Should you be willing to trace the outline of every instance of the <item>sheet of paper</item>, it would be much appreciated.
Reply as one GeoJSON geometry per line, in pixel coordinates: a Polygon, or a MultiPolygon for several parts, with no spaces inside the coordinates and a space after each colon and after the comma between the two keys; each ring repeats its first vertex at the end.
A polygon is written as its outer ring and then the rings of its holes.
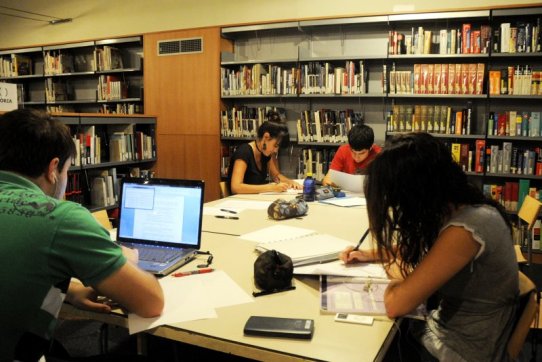
{"type": "Polygon", "coordinates": [[[267,210],[272,201],[262,201],[242,200],[229,198],[225,200],[225,201],[215,205],[214,207],[218,208],[235,210],[239,210],[239,212],[246,209],[258,209],[267,210]]]}
{"type": "Polygon", "coordinates": [[[302,190],[298,189],[294,189],[292,188],[287,190],[283,192],[263,192],[259,194],[261,195],[298,195],[302,194],[302,190]]]}
{"type": "Polygon", "coordinates": [[[363,189],[364,175],[353,175],[346,173],[330,169],[330,173],[329,171],[331,181],[337,185],[342,189],[348,191],[356,193],[363,193],[363,189]]]}
{"type": "Polygon", "coordinates": [[[303,266],[294,268],[294,274],[313,275],[330,275],[343,276],[362,277],[381,278],[386,279],[387,277],[386,273],[383,267],[380,263],[368,263],[344,264],[342,261],[339,260],[327,263],[303,266]]]}
{"type": "Polygon", "coordinates": [[[238,214],[242,211],[244,210],[240,209],[236,209],[230,208],[226,209],[221,207],[216,207],[204,206],[203,209],[203,214],[205,215],[216,216],[214,215],[232,216],[236,214],[238,214]],[[222,211],[225,210],[229,210],[234,212],[222,211]]]}
{"type": "Polygon", "coordinates": [[[256,242],[261,243],[267,243],[275,241],[291,239],[312,234],[316,231],[313,230],[285,225],[278,224],[251,232],[239,236],[239,238],[256,242]]]}
{"type": "Polygon", "coordinates": [[[128,315],[129,334],[135,333],[162,325],[200,319],[217,318],[215,308],[251,302],[255,300],[243,290],[223,271],[214,272],[178,278],[170,276],[162,278],[159,282],[163,288],[165,299],[165,307],[161,316],[153,318],[142,318],[132,313],[128,315]]]}
{"type": "Polygon", "coordinates": [[[346,207],[361,206],[365,206],[366,204],[366,199],[363,197],[344,197],[340,198],[332,198],[324,200],[322,200],[319,202],[337,206],[346,207]]]}

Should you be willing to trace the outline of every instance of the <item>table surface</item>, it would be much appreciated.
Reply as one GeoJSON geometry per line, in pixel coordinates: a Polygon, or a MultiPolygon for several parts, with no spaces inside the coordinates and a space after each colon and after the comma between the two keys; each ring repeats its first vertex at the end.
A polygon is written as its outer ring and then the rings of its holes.
{"type": "MultiPolygon", "coordinates": [[[[393,321],[384,316],[376,318],[372,326],[335,322],[334,315],[321,312],[319,308],[319,280],[317,276],[294,276],[295,290],[254,298],[254,302],[216,309],[218,318],[185,322],[162,326],[146,331],[151,334],[253,359],[282,361],[295,360],[357,361],[381,360],[396,331],[393,321]],[[315,319],[315,330],[312,340],[299,340],[283,338],[243,336],[243,328],[246,321],[252,315],[315,319]]],[[[255,290],[253,279],[253,264],[258,254],[254,249],[255,243],[240,239],[237,235],[280,223],[312,229],[318,232],[330,234],[356,243],[367,226],[366,211],[364,207],[345,208],[311,202],[308,215],[304,218],[276,221],[269,219],[265,210],[245,210],[239,214],[239,220],[226,220],[207,215],[203,219],[202,250],[209,250],[214,254],[213,267],[224,271],[249,295],[255,290]]],[[[120,311],[107,315],[79,311],[67,305],[61,313],[61,317],[77,315],[125,326],[125,318],[120,311]]],[[[269,199],[273,201],[276,197],[258,195],[246,198],[256,200],[269,199]]],[[[183,266],[180,270],[193,270],[198,260],[183,266]]],[[[214,206],[223,200],[217,200],[205,205],[214,206]]]]}

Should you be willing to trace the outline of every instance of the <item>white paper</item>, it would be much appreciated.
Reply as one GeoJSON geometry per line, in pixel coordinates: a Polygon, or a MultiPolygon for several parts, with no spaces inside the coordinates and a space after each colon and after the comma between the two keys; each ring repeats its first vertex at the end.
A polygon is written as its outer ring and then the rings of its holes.
{"type": "Polygon", "coordinates": [[[361,206],[365,206],[366,204],[366,199],[363,197],[344,197],[340,198],[332,198],[324,200],[322,200],[319,202],[337,206],[346,207],[361,206]]]}
{"type": "Polygon", "coordinates": [[[223,271],[216,271],[211,273],[199,274],[176,278],[171,276],[165,277],[159,280],[164,292],[165,302],[164,310],[161,316],[153,318],[143,318],[131,313],[128,316],[129,333],[131,334],[166,324],[170,324],[193,320],[217,317],[215,308],[251,302],[255,300],[243,290],[223,271]]]}
{"type": "Polygon", "coordinates": [[[247,209],[259,209],[266,210],[272,202],[270,201],[262,201],[242,200],[229,198],[225,200],[225,201],[215,205],[214,207],[219,208],[231,210],[237,210],[241,211],[247,209]]]}
{"type": "Polygon", "coordinates": [[[256,242],[261,244],[268,243],[281,240],[293,239],[315,233],[314,230],[278,224],[241,235],[239,238],[256,242]]]}
{"type": "Polygon", "coordinates": [[[337,185],[342,189],[352,192],[357,193],[363,193],[363,189],[364,175],[354,175],[330,169],[329,173],[331,181],[337,185]]]}
{"type": "Polygon", "coordinates": [[[235,208],[237,209],[230,208],[226,209],[222,207],[214,207],[204,206],[203,209],[203,214],[213,216],[217,215],[228,216],[233,216],[240,213],[244,209],[235,208]],[[222,211],[225,210],[229,210],[234,212],[222,211]]]}
{"type": "Polygon", "coordinates": [[[302,194],[302,190],[300,189],[296,189],[290,188],[285,191],[281,192],[272,191],[259,193],[261,195],[298,195],[302,194]]]}
{"type": "Polygon", "coordinates": [[[294,274],[305,275],[328,275],[343,276],[362,277],[381,278],[386,279],[387,277],[386,273],[383,267],[380,263],[366,263],[344,264],[342,261],[339,260],[327,263],[295,267],[294,270],[294,274]]]}

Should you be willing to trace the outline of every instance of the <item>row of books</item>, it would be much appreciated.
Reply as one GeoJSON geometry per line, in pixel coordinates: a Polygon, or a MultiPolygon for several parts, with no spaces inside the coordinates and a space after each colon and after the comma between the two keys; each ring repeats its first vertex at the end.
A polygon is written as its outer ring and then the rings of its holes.
{"type": "Polygon", "coordinates": [[[344,143],[348,141],[347,135],[353,125],[363,122],[363,118],[361,113],[350,110],[342,110],[338,111],[330,110],[322,110],[312,111],[306,110],[300,113],[300,119],[297,120],[297,136],[299,142],[319,142],[344,143]]]}
{"type": "Polygon", "coordinates": [[[109,168],[111,169],[93,171],[89,173],[90,183],[90,202],[93,208],[94,207],[114,206],[118,201],[119,193],[119,181],[116,168],[109,168]]]}
{"type": "Polygon", "coordinates": [[[67,101],[73,98],[74,91],[72,86],[70,82],[55,80],[52,78],[45,78],[45,96],[46,102],[51,103],[62,101],[67,101]]]}
{"type": "Polygon", "coordinates": [[[53,75],[71,73],[76,72],[74,64],[74,58],[72,54],[66,53],[62,53],[59,51],[45,51],[43,57],[44,55],[44,75],[53,75]]]}
{"type": "Polygon", "coordinates": [[[122,81],[118,76],[112,75],[100,75],[98,79],[97,94],[98,100],[115,100],[124,99],[128,97],[128,84],[122,81]]]}
{"type": "Polygon", "coordinates": [[[500,203],[504,207],[506,211],[512,212],[516,212],[521,208],[524,198],[528,195],[540,200],[542,199],[542,189],[530,186],[530,180],[526,179],[521,179],[518,181],[505,182],[504,184],[483,184],[483,191],[485,195],[500,203]]]}
{"type": "Polygon", "coordinates": [[[541,84],[542,78],[542,71],[535,71],[529,65],[519,66],[509,66],[505,69],[489,71],[489,95],[542,95],[542,88],[541,84]]]}
{"type": "Polygon", "coordinates": [[[389,31],[388,36],[388,51],[390,55],[409,54],[471,54],[488,53],[490,44],[491,28],[489,25],[482,25],[476,29],[469,23],[464,23],[460,28],[452,29],[440,29],[438,32],[426,29],[422,26],[416,27],[411,27],[411,34],[406,34],[395,31],[389,31]]]}
{"type": "Polygon", "coordinates": [[[295,67],[286,68],[276,65],[269,65],[255,64],[251,66],[247,65],[240,66],[238,70],[234,70],[222,67],[221,70],[221,92],[222,96],[250,95],[293,95],[298,94],[300,78],[300,69],[295,67]]]}
{"type": "Polygon", "coordinates": [[[67,73],[91,71],[103,71],[119,69],[123,68],[122,52],[118,49],[110,46],[104,46],[103,49],[98,48],[94,49],[92,54],[86,54],[80,53],[74,54],[61,52],[60,50],[44,51],[43,55],[44,59],[44,75],[50,75],[67,74],[67,73]]]}
{"type": "Polygon", "coordinates": [[[227,110],[221,111],[221,136],[226,137],[236,137],[255,138],[259,127],[266,119],[266,115],[271,111],[277,112],[283,122],[286,121],[286,117],[284,109],[273,107],[257,107],[235,106],[227,110]]]}
{"type": "Polygon", "coordinates": [[[368,70],[362,60],[356,62],[347,60],[344,67],[336,67],[328,62],[310,62],[301,66],[301,94],[364,94],[368,93],[368,84],[367,80],[368,74],[368,70]]]}
{"type": "Polygon", "coordinates": [[[488,117],[487,132],[488,135],[509,136],[536,137],[540,137],[542,134],[541,111],[531,112],[505,111],[503,112],[490,112],[488,117]]]}
{"type": "Polygon", "coordinates": [[[521,21],[514,24],[507,22],[500,24],[499,28],[495,29],[493,34],[494,40],[494,46],[493,51],[503,53],[522,53],[541,52],[541,36],[540,31],[541,21],[539,16],[535,22],[521,21]]]}
{"type": "Polygon", "coordinates": [[[81,132],[74,134],[73,138],[76,148],[77,154],[73,162],[74,166],[98,164],[104,162],[139,161],[156,157],[156,146],[153,137],[140,131],[136,131],[134,125],[107,125],[107,132],[98,132],[95,125],[85,127],[81,132]]]}
{"type": "Polygon", "coordinates": [[[419,131],[433,133],[463,135],[470,135],[475,127],[474,126],[475,117],[471,102],[467,102],[466,108],[460,109],[453,109],[452,107],[444,105],[394,105],[391,112],[387,113],[387,132],[402,132],[419,131]]]}
{"type": "Polygon", "coordinates": [[[413,70],[401,71],[396,71],[393,66],[389,76],[389,94],[468,94],[479,95],[483,93],[484,87],[484,78],[485,64],[481,63],[460,63],[456,64],[413,64],[413,70]]]}
{"type": "Polygon", "coordinates": [[[107,46],[103,46],[104,49],[96,48],[93,53],[93,66],[94,70],[99,71],[105,71],[119,69],[123,69],[124,67],[121,50],[117,48],[105,45],[107,46]]]}
{"type": "Polygon", "coordinates": [[[143,108],[142,104],[132,103],[118,103],[113,105],[109,104],[102,104],[98,112],[105,114],[143,114],[143,108]]]}
{"type": "Polygon", "coordinates": [[[18,76],[29,75],[33,74],[33,64],[32,59],[28,56],[23,55],[19,54],[12,54],[8,57],[0,57],[0,77],[11,77],[18,76]]]}
{"type": "Polygon", "coordinates": [[[503,142],[501,147],[494,145],[486,146],[486,174],[500,174],[533,175],[542,176],[542,147],[522,147],[514,146],[512,142],[503,142]]]}
{"type": "Polygon", "coordinates": [[[313,176],[316,180],[322,180],[327,173],[336,151],[335,149],[317,149],[305,148],[300,152],[298,170],[298,178],[302,180],[309,171],[313,176]]]}

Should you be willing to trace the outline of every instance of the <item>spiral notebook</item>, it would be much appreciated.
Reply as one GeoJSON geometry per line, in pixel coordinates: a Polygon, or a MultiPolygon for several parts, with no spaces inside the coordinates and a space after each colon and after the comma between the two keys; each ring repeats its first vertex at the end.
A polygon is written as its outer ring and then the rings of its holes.
{"type": "Polygon", "coordinates": [[[339,253],[347,247],[353,245],[353,243],[327,234],[320,234],[313,230],[294,227],[283,225],[276,225],[265,228],[246,234],[240,236],[240,238],[257,242],[256,250],[263,252],[270,250],[276,250],[289,256],[293,260],[294,267],[299,266],[312,264],[329,262],[338,259],[339,253]]]}

